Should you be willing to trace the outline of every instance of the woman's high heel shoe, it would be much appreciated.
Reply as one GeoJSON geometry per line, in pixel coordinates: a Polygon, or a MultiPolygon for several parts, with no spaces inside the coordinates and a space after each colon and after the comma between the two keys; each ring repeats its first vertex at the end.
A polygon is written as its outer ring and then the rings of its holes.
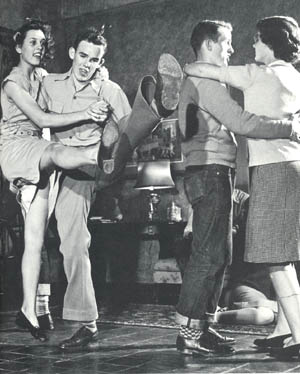
{"type": "Polygon", "coordinates": [[[39,340],[42,342],[44,342],[48,340],[47,335],[46,337],[45,331],[38,327],[33,326],[21,310],[17,313],[16,319],[16,323],[19,327],[23,328],[28,329],[31,334],[34,338],[39,340]]]}
{"type": "Polygon", "coordinates": [[[271,348],[269,354],[274,357],[281,359],[290,359],[294,357],[300,357],[300,344],[296,344],[285,347],[277,348],[271,348]]]}

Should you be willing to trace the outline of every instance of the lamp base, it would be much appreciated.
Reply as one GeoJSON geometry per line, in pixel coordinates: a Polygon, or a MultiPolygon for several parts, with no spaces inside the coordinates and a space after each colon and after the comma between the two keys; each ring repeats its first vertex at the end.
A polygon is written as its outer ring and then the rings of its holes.
{"type": "Polygon", "coordinates": [[[146,223],[142,228],[140,232],[141,235],[147,237],[151,236],[149,237],[157,236],[159,233],[158,226],[149,222],[150,223],[146,223]]]}
{"type": "Polygon", "coordinates": [[[150,192],[148,199],[149,204],[148,219],[150,221],[157,220],[158,218],[158,205],[160,201],[160,197],[158,193],[154,192],[150,192]]]}

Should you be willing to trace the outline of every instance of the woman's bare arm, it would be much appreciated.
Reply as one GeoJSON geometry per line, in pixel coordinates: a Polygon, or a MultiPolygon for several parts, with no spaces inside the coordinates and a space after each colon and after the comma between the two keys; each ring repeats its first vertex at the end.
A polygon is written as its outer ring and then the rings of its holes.
{"type": "Polygon", "coordinates": [[[197,62],[193,62],[195,63],[186,64],[184,67],[184,72],[188,75],[197,77],[202,78],[200,77],[212,79],[221,81],[220,80],[220,70],[221,70],[219,66],[213,65],[207,63],[197,62]]]}
{"type": "Polygon", "coordinates": [[[6,93],[15,103],[24,114],[32,121],[41,128],[47,127],[52,128],[60,127],[74,124],[80,122],[91,120],[97,122],[101,122],[105,120],[108,113],[108,109],[104,102],[96,102],[92,104],[84,110],[76,112],[63,114],[51,113],[47,113],[43,111],[32,97],[25,90],[21,88],[15,83],[9,80],[4,87],[6,93]]]}

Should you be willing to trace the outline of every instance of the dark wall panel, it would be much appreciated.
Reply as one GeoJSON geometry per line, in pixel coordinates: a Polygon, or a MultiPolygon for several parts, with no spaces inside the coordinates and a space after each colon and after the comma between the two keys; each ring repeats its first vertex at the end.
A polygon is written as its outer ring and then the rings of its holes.
{"type": "MultiPolygon", "coordinates": [[[[159,55],[163,52],[173,53],[182,65],[194,58],[189,43],[190,34],[194,26],[199,20],[207,18],[214,19],[223,19],[231,22],[234,26],[233,39],[233,44],[236,51],[232,58],[232,64],[238,64],[253,61],[253,52],[252,43],[256,21],[260,18],[276,14],[291,15],[300,21],[300,6],[297,0],[204,0],[158,0],[142,2],[139,4],[81,16],[63,21],[64,27],[59,29],[65,33],[60,36],[65,39],[66,46],[70,46],[74,36],[80,27],[88,25],[99,26],[103,23],[112,27],[107,27],[106,36],[109,43],[109,48],[106,58],[107,63],[112,79],[118,82],[124,89],[132,101],[139,81],[144,74],[154,74],[159,55]]],[[[59,67],[63,70],[70,66],[66,53],[61,52],[57,57],[59,67]]]]}

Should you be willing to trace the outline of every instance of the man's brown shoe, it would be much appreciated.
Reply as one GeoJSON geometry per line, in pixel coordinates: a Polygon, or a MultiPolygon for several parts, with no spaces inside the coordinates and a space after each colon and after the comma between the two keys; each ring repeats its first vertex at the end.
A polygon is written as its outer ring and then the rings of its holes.
{"type": "Polygon", "coordinates": [[[227,345],[221,345],[216,344],[212,346],[207,345],[206,342],[202,342],[201,339],[193,339],[185,338],[180,335],[178,335],[176,342],[176,346],[178,351],[183,354],[188,355],[197,355],[201,356],[216,355],[231,355],[235,353],[235,350],[231,346],[227,345]]]}
{"type": "Polygon", "coordinates": [[[59,343],[59,348],[62,350],[68,350],[85,349],[90,344],[97,342],[98,336],[98,331],[94,332],[94,333],[89,330],[86,326],[82,326],[72,337],[63,341],[59,343]]]}
{"type": "Polygon", "coordinates": [[[179,335],[177,337],[176,343],[176,347],[179,352],[186,355],[196,355],[207,356],[211,353],[213,353],[213,351],[201,346],[200,342],[196,339],[192,339],[184,338],[183,336],[179,335]]]}

